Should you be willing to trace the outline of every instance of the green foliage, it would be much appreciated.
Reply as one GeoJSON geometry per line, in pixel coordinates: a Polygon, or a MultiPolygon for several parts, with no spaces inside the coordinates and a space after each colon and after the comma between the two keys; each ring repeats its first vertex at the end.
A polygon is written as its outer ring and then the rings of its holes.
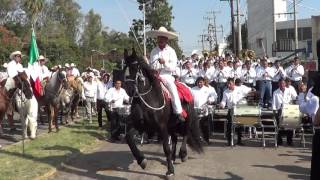
{"type": "MultiPolygon", "coordinates": [[[[139,10],[143,11],[142,4],[145,3],[146,17],[146,27],[153,30],[159,29],[162,26],[166,27],[169,31],[174,31],[174,30],[171,26],[172,19],[174,18],[172,14],[172,8],[167,1],[168,0],[138,0],[136,1],[140,4],[139,9],[139,10]]],[[[139,19],[134,19],[132,23],[132,30],[135,34],[139,43],[140,47],[143,47],[143,20],[139,19]]],[[[182,51],[179,45],[177,40],[171,40],[169,44],[175,49],[178,57],[180,58],[182,54],[182,51]]],[[[155,46],[155,42],[152,38],[147,38],[146,46],[147,48],[147,52],[151,52],[151,51],[155,46]]],[[[131,38],[135,38],[132,32],[130,30],[129,35],[131,38]]]]}
{"type": "Polygon", "coordinates": [[[105,66],[110,69],[115,68],[122,58],[122,53],[124,48],[132,48],[134,41],[127,34],[108,29],[102,25],[101,16],[92,10],[87,14],[82,14],[80,10],[81,8],[75,0],[0,0],[0,29],[5,27],[5,32],[0,31],[0,39],[4,37],[10,37],[10,43],[5,44],[1,40],[0,53],[1,62],[7,62],[10,53],[15,50],[21,50],[27,57],[22,61],[26,64],[30,44],[31,24],[34,24],[38,46],[40,53],[49,59],[48,67],[59,64],[63,65],[67,62],[74,62],[82,70],[91,64],[91,57],[93,57],[94,68],[100,69],[102,66],[102,61],[97,59],[96,55],[90,50],[95,49],[103,52],[107,52],[117,47],[117,53],[111,57],[106,58],[106,62],[105,66]],[[4,35],[11,34],[9,36],[4,35]],[[11,40],[12,38],[16,41],[11,40]]]}

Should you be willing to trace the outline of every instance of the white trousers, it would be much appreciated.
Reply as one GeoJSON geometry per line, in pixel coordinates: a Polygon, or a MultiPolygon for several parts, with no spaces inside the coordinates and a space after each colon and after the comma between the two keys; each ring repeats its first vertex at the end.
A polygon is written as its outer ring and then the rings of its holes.
{"type": "Polygon", "coordinates": [[[160,75],[161,79],[162,79],[164,84],[167,88],[171,95],[172,99],[172,104],[173,110],[175,114],[179,114],[182,113],[182,108],[181,103],[176,86],[174,82],[175,79],[174,78],[172,75],[160,75]]]}

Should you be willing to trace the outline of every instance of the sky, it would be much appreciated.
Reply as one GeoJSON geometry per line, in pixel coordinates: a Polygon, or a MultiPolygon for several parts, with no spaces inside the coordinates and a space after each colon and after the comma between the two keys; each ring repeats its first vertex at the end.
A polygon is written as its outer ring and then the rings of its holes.
{"type": "MultiPolygon", "coordinates": [[[[212,0],[168,0],[173,7],[173,14],[174,18],[172,22],[172,26],[179,35],[179,43],[183,50],[184,54],[189,55],[194,50],[201,50],[200,36],[207,27],[208,21],[203,17],[213,16],[207,13],[211,11],[216,11],[217,26],[223,25],[224,29],[224,36],[230,33],[230,7],[228,1],[212,0]]],[[[133,19],[138,18],[142,18],[142,12],[138,10],[138,5],[135,0],[76,0],[81,7],[81,13],[86,14],[91,8],[97,13],[101,15],[103,25],[114,30],[127,33],[128,32],[133,19]]],[[[298,4],[297,8],[298,18],[308,18],[312,15],[320,15],[320,0],[296,0],[298,4]]],[[[241,4],[240,5],[241,14],[245,14],[240,20],[244,21],[247,13],[245,0],[240,0],[241,4]]],[[[223,39],[222,32],[217,34],[220,43],[223,39]]],[[[293,0],[287,0],[289,10],[292,10],[291,5],[293,0]]]]}

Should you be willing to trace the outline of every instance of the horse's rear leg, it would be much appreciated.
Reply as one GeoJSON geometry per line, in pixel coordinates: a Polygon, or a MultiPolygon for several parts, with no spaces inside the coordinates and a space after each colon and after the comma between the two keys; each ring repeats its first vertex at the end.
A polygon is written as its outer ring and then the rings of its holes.
{"type": "Polygon", "coordinates": [[[145,169],[147,164],[147,161],[144,156],[142,152],[138,149],[134,140],[134,135],[135,131],[132,127],[126,134],[126,139],[127,143],[129,146],[133,155],[136,159],[138,164],[140,165],[142,169],[145,169]]]}
{"type": "Polygon", "coordinates": [[[166,174],[167,178],[173,177],[174,173],[174,168],[172,160],[172,156],[170,147],[169,142],[169,135],[166,129],[163,128],[161,133],[163,140],[163,149],[165,153],[167,160],[167,166],[168,170],[166,174]]]}
{"type": "Polygon", "coordinates": [[[182,162],[184,162],[188,159],[187,154],[187,145],[186,147],[187,143],[187,136],[184,136],[183,138],[181,148],[180,146],[179,156],[182,162]]]}
{"type": "Polygon", "coordinates": [[[175,162],[176,158],[176,149],[177,141],[178,139],[176,134],[174,132],[171,136],[172,147],[171,145],[172,149],[172,153],[171,157],[173,162],[175,162]]]}
{"type": "Polygon", "coordinates": [[[48,127],[49,125],[48,129],[48,133],[51,133],[52,131],[53,124],[52,115],[53,111],[51,107],[47,107],[47,111],[48,121],[48,127]]]}

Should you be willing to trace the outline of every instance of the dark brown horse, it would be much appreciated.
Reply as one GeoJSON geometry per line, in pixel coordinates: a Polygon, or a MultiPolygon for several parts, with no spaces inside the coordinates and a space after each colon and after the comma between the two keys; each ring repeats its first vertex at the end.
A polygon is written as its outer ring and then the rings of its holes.
{"type": "Polygon", "coordinates": [[[184,161],[187,155],[187,151],[186,144],[188,143],[192,149],[199,153],[203,151],[200,141],[200,136],[199,121],[197,120],[193,105],[184,103],[183,106],[188,112],[188,116],[185,123],[180,122],[176,119],[172,109],[170,101],[167,101],[164,97],[159,79],[156,78],[154,70],[150,69],[148,65],[133,52],[130,57],[126,51],[124,56],[126,65],[129,69],[129,76],[125,82],[125,88],[129,96],[133,98],[131,109],[131,115],[129,116],[127,121],[128,125],[128,131],[126,135],[126,139],[133,155],[136,159],[139,165],[144,169],[146,166],[146,160],[142,152],[137,147],[133,138],[135,131],[151,133],[152,132],[158,132],[163,141],[163,148],[167,161],[167,177],[172,177],[174,174],[174,169],[173,162],[175,159],[176,153],[177,135],[179,134],[184,137],[180,151],[180,158],[184,161]],[[170,136],[172,141],[172,148],[170,148],[169,142],[170,136]]]}

